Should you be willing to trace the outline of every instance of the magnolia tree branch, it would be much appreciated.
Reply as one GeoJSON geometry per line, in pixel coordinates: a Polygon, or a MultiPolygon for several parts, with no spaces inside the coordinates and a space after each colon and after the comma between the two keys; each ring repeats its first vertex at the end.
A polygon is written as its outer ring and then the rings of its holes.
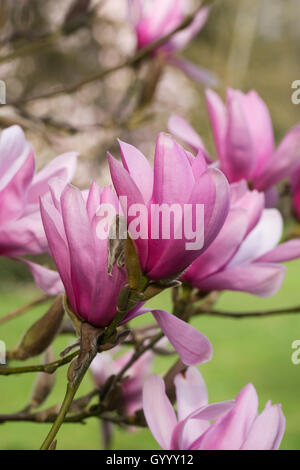
{"type": "Polygon", "coordinates": [[[0,366],[0,376],[3,375],[8,376],[6,375],[20,374],[34,372],[44,372],[50,374],[54,373],[58,368],[64,365],[70,363],[79,353],[79,349],[71,354],[63,358],[50,363],[44,364],[33,365],[18,367],[4,367],[0,366]]]}
{"type": "Polygon", "coordinates": [[[5,323],[19,316],[35,306],[42,304],[48,301],[51,297],[47,295],[44,295],[27,304],[8,314],[3,316],[4,317],[0,317],[0,325],[5,323]]]}
{"type": "Polygon", "coordinates": [[[186,17],[181,24],[169,33],[141,49],[136,52],[132,57],[126,59],[118,65],[103,70],[93,74],[86,78],[72,85],[65,87],[60,87],[36,96],[25,98],[9,103],[10,105],[17,106],[33,101],[41,99],[47,99],[62,94],[72,94],[89,84],[95,81],[101,80],[113,73],[127,67],[136,65],[141,61],[150,56],[153,51],[171,39],[173,35],[189,26],[192,22],[197,14],[204,5],[213,3],[214,0],[204,0],[198,8],[191,14],[186,16],[186,17]]]}
{"type": "Polygon", "coordinates": [[[206,309],[199,308],[195,309],[193,315],[205,315],[221,317],[226,318],[243,319],[257,317],[275,316],[278,315],[295,314],[300,313],[300,306],[291,307],[287,308],[277,309],[262,311],[237,312],[231,312],[219,310],[210,309],[206,309]]]}

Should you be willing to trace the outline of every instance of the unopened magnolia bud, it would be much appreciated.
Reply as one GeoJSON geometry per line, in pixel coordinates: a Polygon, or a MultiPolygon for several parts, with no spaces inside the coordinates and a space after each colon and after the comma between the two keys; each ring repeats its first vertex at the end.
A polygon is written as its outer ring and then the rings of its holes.
{"type": "Polygon", "coordinates": [[[64,314],[64,310],[61,296],[58,296],[48,311],[27,330],[20,343],[15,349],[10,352],[10,358],[12,359],[25,360],[43,353],[50,345],[54,339],[61,325],[64,314]]]}

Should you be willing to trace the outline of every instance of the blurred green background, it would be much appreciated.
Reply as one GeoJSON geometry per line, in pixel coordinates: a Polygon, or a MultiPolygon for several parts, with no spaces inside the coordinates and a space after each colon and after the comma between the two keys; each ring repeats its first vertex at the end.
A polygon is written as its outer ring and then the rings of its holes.
{"type": "MultiPolygon", "coordinates": [[[[260,410],[269,398],[275,403],[281,403],[287,420],[287,427],[281,449],[300,449],[300,409],[299,405],[300,367],[291,362],[292,342],[300,337],[300,314],[244,320],[232,319],[223,319],[205,316],[193,320],[193,324],[209,337],[215,351],[212,361],[200,367],[207,384],[210,402],[230,399],[236,396],[240,389],[250,381],[254,384],[259,396],[260,410]]],[[[280,292],[271,299],[259,299],[249,295],[237,293],[227,293],[221,296],[216,307],[234,311],[259,310],[292,306],[299,304],[299,278],[300,260],[289,263],[286,279],[280,292]]],[[[0,449],[37,449],[49,430],[49,424],[7,423],[0,426],[0,449]]],[[[90,418],[85,424],[63,424],[58,436],[58,449],[101,449],[98,419],[90,418]]],[[[35,373],[16,376],[0,377],[0,414],[18,411],[25,407],[35,378],[35,373]]],[[[148,430],[143,429],[131,433],[116,426],[112,445],[114,449],[154,449],[159,448],[148,430]]],[[[39,307],[0,327],[0,338],[6,342],[8,349],[16,345],[22,334],[32,321],[45,311],[45,307],[39,307]]],[[[0,317],[38,295],[36,290],[27,286],[23,289],[7,288],[1,292],[0,317]]],[[[53,393],[44,406],[48,407],[61,401],[65,390],[65,377],[67,366],[58,369],[56,384],[53,393]]],[[[155,365],[155,371],[162,374],[175,359],[171,357],[157,358],[155,365]]],[[[152,300],[152,305],[170,309],[169,292],[152,300]]],[[[78,396],[90,391],[93,387],[91,377],[86,377],[85,382],[81,385],[78,396]]],[[[57,353],[70,343],[71,337],[56,340],[56,349],[57,353]]],[[[135,320],[132,324],[140,324],[152,320],[148,316],[135,320]]],[[[37,357],[36,362],[42,359],[37,357]]]]}

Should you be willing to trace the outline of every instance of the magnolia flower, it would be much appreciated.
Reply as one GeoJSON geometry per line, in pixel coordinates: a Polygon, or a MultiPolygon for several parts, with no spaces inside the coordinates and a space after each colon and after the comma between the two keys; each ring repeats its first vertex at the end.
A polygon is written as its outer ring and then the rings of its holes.
{"type": "Polygon", "coordinates": [[[108,239],[99,239],[96,232],[98,220],[97,210],[103,200],[113,205],[117,204],[115,196],[110,186],[101,191],[95,183],[90,187],[86,202],[80,190],[70,185],[65,186],[58,180],[50,182],[50,192],[41,198],[41,214],[51,254],[55,262],[61,279],[65,289],[68,301],[74,313],[82,319],[96,326],[103,327],[108,325],[115,316],[118,296],[121,290],[126,284],[126,271],[114,264],[111,275],[108,272],[108,239]]]}
{"type": "Polygon", "coordinates": [[[251,383],[244,387],[233,402],[225,402],[208,405],[206,386],[200,373],[196,368],[188,368],[186,372],[176,376],[175,381],[177,404],[177,416],[165,392],[164,381],[157,375],[153,375],[146,379],[143,391],[143,407],[146,420],[154,437],[162,448],[166,450],[275,450],[279,448],[285,428],[285,419],[281,409],[281,405],[273,405],[269,401],[262,413],[258,416],[258,398],[254,387],[251,383]],[[213,425],[209,422],[214,419],[213,425]]]}
{"type": "MultiPolygon", "coordinates": [[[[281,142],[276,150],[274,146],[274,139],[272,121],[266,105],[256,92],[252,90],[246,94],[236,90],[228,89],[226,105],[225,106],[217,94],[211,90],[206,90],[206,100],[218,157],[220,162],[220,168],[226,175],[230,183],[244,179],[248,181],[252,187],[261,191],[266,191],[271,204],[274,199],[274,185],[284,178],[289,176],[300,161],[300,123],[291,129],[281,142]]],[[[201,149],[203,152],[203,143],[195,131],[181,117],[173,116],[168,123],[170,131],[181,138],[195,150],[201,149]]]]}
{"type": "MultiPolygon", "coordinates": [[[[135,30],[137,41],[137,48],[141,49],[167,35],[180,26],[185,17],[186,0],[128,0],[128,12],[129,20],[135,30]]],[[[209,14],[209,8],[205,7],[198,11],[191,23],[185,28],[172,35],[166,42],[154,50],[153,54],[160,54],[164,56],[169,63],[183,70],[189,76],[193,79],[211,86],[216,86],[217,82],[216,76],[211,72],[185,60],[176,56],[174,52],[181,50],[198,34],[206,22],[209,14]]]]}
{"type": "MultiPolygon", "coordinates": [[[[142,408],[142,392],[144,380],[151,370],[154,357],[153,351],[146,351],[126,372],[126,377],[121,383],[122,400],[120,404],[120,410],[129,416],[133,414],[138,410],[142,408]]],[[[133,355],[133,351],[128,351],[114,360],[113,355],[116,352],[117,348],[115,348],[108,352],[103,352],[97,355],[90,366],[96,386],[100,386],[104,385],[108,378],[119,373],[128,362],[129,362],[133,355]]]]}
{"type": "Polygon", "coordinates": [[[245,181],[231,185],[231,209],[224,225],[217,237],[205,253],[200,256],[182,275],[181,280],[205,292],[213,290],[231,290],[247,292],[259,296],[266,297],[275,294],[281,286],[285,275],[285,267],[278,263],[294,259],[300,256],[300,238],[279,244],[282,235],[283,221],[280,212],[276,209],[264,209],[264,194],[256,191],[249,191],[245,181]]]}
{"type": "Polygon", "coordinates": [[[55,159],[43,169],[35,174],[35,166],[33,149],[26,140],[22,129],[15,125],[5,129],[2,133],[0,143],[0,255],[11,256],[47,252],[47,242],[44,232],[39,209],[39,196],[43,195],[49,190],[48,181],[55,176],[59,176],[65,183],[71,180],[75,171],[77,154],[72,152],[61,155],[55,159]]]}
{"type": "MultiPolygon", "coordinates": [[[[104,327],[110,324],[116,314],[117,302],[119,294],[127,282],[126,270],[114,264],[110,273],[108,271],[108,251],[109,237],[99,238],[98,223],[106,219],[100,212],[102,203],[108,204],[118,210],[118,203],[116,196],[111,187],[106,187],[101,191],[94,182],[87,195],[71,185],[64,186],[63,182],[57,179],[50,182],[50,192],[41,198],[41,214],[51,253],[58,269],[58,273],[31,262],[26,261],[30,268],[37,284],[46,292],[54,295],[65,290],[68,302],[74,313],[81,319],[97,327],[104,327]]],[[[198,364],[210,360],[212,355],[212,348],[210,343],[204,335],[188,324],[171,314],[161,310],[142,308],[142,302],[133,308],[125,315],[120,324],[124,324],[136,317],[145,313],[151,312],[163,332],[178,353],[185,364],[190,365],[198,364]],[[178,338],[179,329],[181,333],[178,338]]]]}
{"type": "Polygon", "coordinates": [[[134,147],[123,142],[119,142],[123,167],[109,154],[109,163],[112,180],[129,223],[129,231],[135,240],[142,269],[144,273],[153,279],[160,279],[175,276],[182,271],[207,249],[219,232],[228,213],[229,205],[229,187],[226,179],[219,169],[208,168],[204,157],[200,154],[195,158],[181,147],[171,136],[161,133],[157,138],[153,169],[142,153],[134,147]],[[158,212],[165,207],[175,210],[173,231],[164,236],[162,230],[155,232],[158,212]],[[192,240],[181,227],[187,223],[194,228],[196,240],[203,233],[203,243],[188,249],[187,244],[192,240]],[[135,237],[131,230],[131,224],[135,219],[137,205],[143,213],[140,222],[140,237],[135,237]],[[200,205],[204,210],[204,218],[200,217],[197,211],[200,205]],[[187,214],[187,205],[191,212],[187,214]],[[126,204],[122,201],[126,196],[126,204]],[[189,215],[185,220],[183,215],[189,215]],[[146,213],[142,211],[146,207],[146,213]]]}

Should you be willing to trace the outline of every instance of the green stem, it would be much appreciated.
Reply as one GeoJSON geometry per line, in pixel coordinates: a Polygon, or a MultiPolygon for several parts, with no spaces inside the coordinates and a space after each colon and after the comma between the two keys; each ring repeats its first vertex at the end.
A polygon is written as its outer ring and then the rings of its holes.
{"type": "Polygon", "coordinates": [[[27,373],[34,372],[44,372],[50,374],[55,373],[56,369],[66,364],[71,362],[73,358],[75,358],[79,353],[79,351],[76,351],[71,354],[67,356],[62,359],[46,364],[32,365],[21,367],[0,367],[0,375],[7,375],[27,373]]]}

